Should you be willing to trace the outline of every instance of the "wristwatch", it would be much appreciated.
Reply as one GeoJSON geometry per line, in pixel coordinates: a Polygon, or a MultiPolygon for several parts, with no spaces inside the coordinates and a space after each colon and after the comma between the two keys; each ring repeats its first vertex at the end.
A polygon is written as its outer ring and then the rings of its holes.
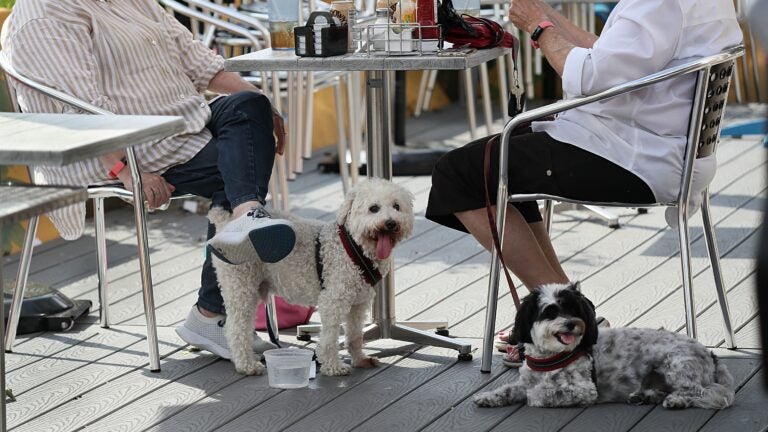
{"type": "Polygon", "coordinates": [[[534,30],[530,35],[531,43],[534,48],[539,49],[540,47],[538,43],[538,40],[541,36],[545,28],[554,27],[553,23],[549,21],[542,21],[534,30]]]}

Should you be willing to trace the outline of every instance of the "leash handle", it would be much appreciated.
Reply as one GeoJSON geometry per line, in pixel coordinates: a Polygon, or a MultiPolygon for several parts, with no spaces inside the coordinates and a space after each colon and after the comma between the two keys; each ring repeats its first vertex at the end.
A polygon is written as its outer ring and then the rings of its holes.
{"type": "Polygon", "coordinates": [[[496,250],[507,280],[508,286],[516,308],[518,311],[520,308],[520,300],[513,281],[510,275],[503,257],[497,225],[492,210],[488,184],[489,182],[489,175],[491,164],[491,152],[492,146],[495,141],[499,141],[499,135],[497,134],[487,141],[485,146],[484,165],[484,184],[486,211],[488,217],[489,225],[493,241],[493,246],[496,250]]]}

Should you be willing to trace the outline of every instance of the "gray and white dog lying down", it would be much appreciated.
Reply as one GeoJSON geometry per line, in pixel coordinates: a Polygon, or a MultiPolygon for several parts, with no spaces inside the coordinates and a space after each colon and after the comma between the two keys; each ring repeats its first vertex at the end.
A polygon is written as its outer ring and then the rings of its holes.
{"type": "MultiPolygon", "coordinates": [[[[340,327],[344,321],[347,347],[354,367],[374,367],[379,361],[363,354],[363,328],[368,310],[375,294],[374,285],[390,270],[391,251],[411,234],[414,222],[412,194],[402,187],[383,179],[370,179],[361,182],[348,192],[334,221],[326,222],[301,218],[289,213],[275,210],[271,212],[274,217],[291,220],[296,236],[296,243],[291,253],[277,263],[267,263],[256,260],[239,265],[230,265],[214,256],[213,260],[227,312],[225,331],[230,348],[232,361],[237,371],[244,374],[262,374],[265,368],[251,348],[254,317],[257,303],[266,299],[269,294],[279,295],[292,304],[318,306],[322,326],[316,353],[321,364],[320,372],[326,375],[344,375],[350,372],[351,366],[342,362],[338,355],[340,327]]],[[[229,219],[229,213],[216,207],[209,214],[209,218],[219,230],[229,219]]]]}
{"type": "Polygon", "coordinates": [[[545,285],[525,298],[515,320],[512,340],[524,342],[526,359],[516,380],[494,390],[475,395],[474,402],[480,406],[492,407],[524,402],[531,406],[544,407],[584,406],[607,402],[619,402],[635,404],[661,404],[666,408],[680,408],[695,407],[713,409],[723,409],[732,405],[734,400],[733,378],[716,356],[700,343],[684,335],[663,330],[636,328],[603,328],[598,331],[593,304],[580,293],[578,283],[566,285],[545,285]]]}

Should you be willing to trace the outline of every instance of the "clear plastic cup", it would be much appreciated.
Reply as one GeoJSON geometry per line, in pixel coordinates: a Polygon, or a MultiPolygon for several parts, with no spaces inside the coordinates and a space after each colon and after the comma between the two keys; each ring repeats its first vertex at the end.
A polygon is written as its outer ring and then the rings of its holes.
{"type": "Polygon", "coordinates": [[[264,351],[264,355],[266,360],[269,386],[274,388],[289,389],[300,388],[308,386],[309,380],[310,367],[313,355],[313,351],[299,348],[281,348],[264,351]]]}
{"type": "Polygon", "coordinates": [[[269,0],[268,5],[269,25],[271,44],[272,49],[281,50],[294,50],[294,28],[299,25],[298,21],[299,13],[299,0],[269,0]]]}

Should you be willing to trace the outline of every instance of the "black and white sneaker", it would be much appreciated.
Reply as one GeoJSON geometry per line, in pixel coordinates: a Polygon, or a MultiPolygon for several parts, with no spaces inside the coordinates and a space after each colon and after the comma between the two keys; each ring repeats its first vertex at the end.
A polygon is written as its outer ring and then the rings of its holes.
{"type": "Polygon", "coordinates": [[[212,253],[222,260],[230,264],[236,265],[251,261],[258,260],[268,263],[274,263],[280,261],[292,251],[295,244],[296,235],[291,222],[284,219],[273,219],[269,213],[262,207],[258,207],[231,221],[219,232],[207,242],[208,247],[212,253]]]}

